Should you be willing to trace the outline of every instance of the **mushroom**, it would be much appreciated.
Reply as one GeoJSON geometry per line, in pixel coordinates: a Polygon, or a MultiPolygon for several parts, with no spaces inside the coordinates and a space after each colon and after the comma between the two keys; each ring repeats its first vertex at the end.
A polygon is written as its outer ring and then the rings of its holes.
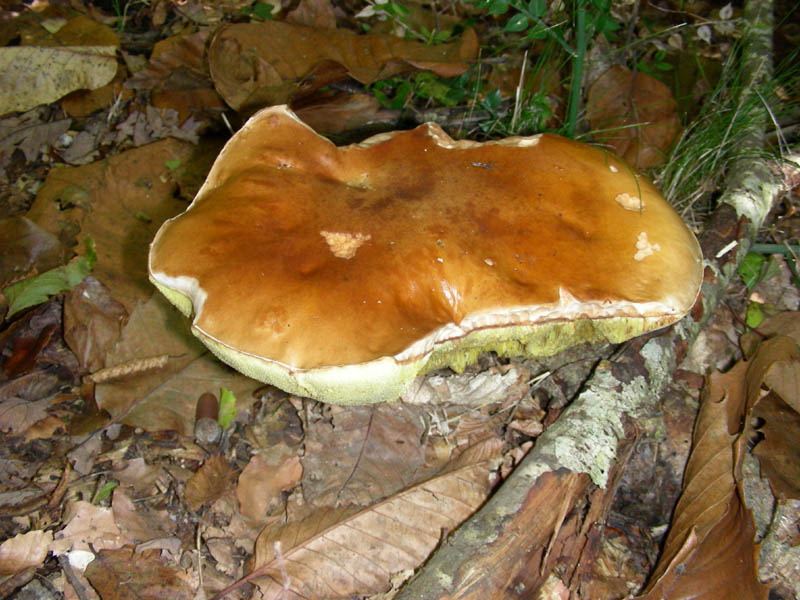
{"type": "Polygon", "coordinates": [[[340,405],[395,400],[419,374],[447,366],[460,371],[485,351],[507,356],[549,356],[578,343],[608,340],[614,344],[679,321],[695,302],[702,278],[702,257],[696,238],[650,182],[609,152],[548,133],[487,142],[455,141],[433,122],[408,131],[379,134],[361,143],[339,148],[307,127],[284,105],[261,110],[226,144],[189,209],[162,225],[150,248],[149,271],[153,284],[188,317],[193,315],[192,330],[220,359],[249,376],[297,394],[340,405]]]}

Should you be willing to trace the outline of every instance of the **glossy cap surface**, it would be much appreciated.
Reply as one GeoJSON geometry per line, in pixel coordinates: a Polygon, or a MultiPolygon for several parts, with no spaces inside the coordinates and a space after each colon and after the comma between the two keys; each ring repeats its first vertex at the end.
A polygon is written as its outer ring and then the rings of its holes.
{"type": "Polygon", "coordinates": [[[337,147],[305,126],[284,106],[259,111],[226,145],[189,210],[164,224],[151,245],[150,279],[187,314],[194,314],[193,330],[218,356],[246,373],[294,392],[334,402],[366,402],[394,397],[418,373],[435,366],[464,364],[480,350],[492,349],[508,354],[544,355],[584,341],[621,340],[676,322],[693,306],[702,278],[702,259],[696,239],[654,186],[610,153],[550,134],[485,143],[454,141],[431,122],[410,131],[382,134],[357,145],[337,147]],[[388,381],[388,391],[380,389],[379,378],[388,381]]]}

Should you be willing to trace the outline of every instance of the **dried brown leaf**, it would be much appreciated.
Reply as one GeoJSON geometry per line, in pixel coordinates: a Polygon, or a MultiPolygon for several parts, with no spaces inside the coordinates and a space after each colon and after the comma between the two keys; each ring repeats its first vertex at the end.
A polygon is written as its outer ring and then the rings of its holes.
{"type": "Polygon", "coordinates": [[[306,436],[303,463],[303,488],[305,500],[316,506],[351,504],[369,505],[378,499],[387,497],[406,487],[413,481],[425,458],[424,449],[419,442],[423,434],[423,409],[397,402],[360,407],[346,407],[332,406],[325,408],[330,420],[319,420],[310,424],[306,436]]]}
{"type": "Polygon", "coordinates": [[[800,414],[774,393],[770,393],[759,401],[753,412],[753,416],[762,420],[764,424],[758,428],[765,438],[756,445],[753,452],[759,460],[763,474],[768,478],[772,490],[776,497],[783,498],[800,499],[800,446],[797,441],[800,437],[800,414]]]}
{"type": "Polygon", "coordinates": [[[789,311],[777,314],[769,318],[760,324],[757,331],[750,331],[746,333],[741,337],[740,344],[745,356],[748,360],[752,358],[758,349],[759,345],[765,338],[769,338],[778,335],[785,335],[790,337],[800,344],[800,312],[794,311],[789,311]]]}
{"type": "MultiPolygon", "coordinates": [[[[69,130],[71,119],[63,119],[52,121],[47,121],[49,112],[43,107],[15,116],[0,120],[0,166],[5,165],[16,148],[22,151],[26,159],[31,162],[35,161],[41,154],[49,152],[51,148],[57,145],[60,137],[69,130]]],[[[61,260],[51,265],[56,267],[66,261],[61,260]]],[[[2,239],[13,240],[13,235],[2,239]]],[[[10,242],[9,249],[17,244],[10,242]]],[[[12,217],[11,222],[17,221],[12,217]]],[[[5,265],[0,272],[5,270],[5,265]]]]}
{"type": "Polygon", "coordinates": [[[107,354],[119,338],[123,326],[128,316],[124,306],[110,296],[108,288],[92,276],[88,276],[67,294],[64,301],[64,339],[77,358],[82,368],[90,372],[96,371],[104,367],[107,354]]]}
{"type": "Polygon", "coordinates": [[[137,496],[142,496],[151,495],[155,489],[156,483],[163,474],[164,470],[162,466],[147,464],[142,456],[122,462],[121,465],[114,464],[115,470],[112,477],[118,481],[123,489],[133,492],[137,496]]]}
{"type": "Polygon", "coordinates": [[[264,528],[256,543],[254,571],[247,579],[256,577],[265,598],[290,598],[294,597],[336,599],[384,591],[390,587],[392,574],[418,567],[447,533],[455,529],[484,502],[492,486],[491,470],[503,444],[499,439],[490,439],[467,450],[441,474],[366,509],[351,507],[318,510],[305,520],[278,527],[264,528]]]}
{"type": "Polygon", "coordinates": [[[758,582],[755,561],[754,527],[751,516],[742,503],[736,479],[736,454],[740,453],[743,437],[739,435],[746,404],[744,396],[749,369],[747,363],[740,363],[724,376],[711,376],[699,413],[693,438],[693,446],[684,475],[684,488],[675,510],[672,524],[659,561],[643,599],[668,598],[672,600],[686,598],[714,600],[720,598],[766,599],[766,589],[758,582]]]}
{"type": "Polygon", "coordinates": [[[15,536],[0,543],[0,575],[10,575],[31,567],[37,568],[41,567],[49,551],[49,545],[52,541],[53,535],[51,531],[46,531],[37,530],[15,536]]]}
{"type": "Polygon", "coordinates": [[[201,506],[211,504],[231,488],[234,475],[234,469],[223,456],[213,456],[207,460],[187,482],[185,486],[184,500],[192,510],[198,510],[201,506]]]}
{"type": "Polygon", "coordinates": [[[189,577],[180,569],[163,564],[158,550],[149,550],[139,553],[129,547],[117,550],[103,550],[86,570],[86,576],[102,598],[121,600],[191,600],[195,597],[189,582],[189,577]]]}
{"type": "Polygon", "coordinates": [[[15,434],[21,434],[34,424],[47,416],[46,410],[50,404],[50,400],[46,399],[35,401],[30,401],[15,397],[0,401],[0,431],[15,434]]]}
{"type": "Polygon", "coordinates": [[[113,494],[112,509],[115,521],[120,529],[125,532],[128,537],[135,542],[140,542],[169,537],[175,529],[175,523],[170,519],[166,510],[158,511],[151,509],[146,505],[136,505],[120,488],[116,488],[113,494]]]}
{"type": "Polygon", "coordinates": [[[67,524],[63,529],[55,534],[55,539],[50,546],[50,550],[56,554],[62,554],[72,550],[90,550],[90,543],[95,550],[121,547],[130,541],[120,530],[114,520],[112,509],[96,506],[84,501],[77,501],[69,503],[63,521],[67,524]]]}
{"type": "MultiPolygon", "coordinates": [[[[0,287],[4,287],[8,284],[34,274],[43,272],[66,263],[69,256],[66,247],[60,243],[57,237],[45,231],[25,217],[12,217],[0,220],[0,239],[4,240],[0,248],[0,287]]],[[[0,127],[0,137],[4,134],[4,130],[0,127]]],[[[0,147],[0,154],[4,153],[2,147],[0,147]]]]}
{"type": "Polygon", "coordinates": [[[46,439],[51,437],[57,430],[62,429],[66,431],[67,425],[65,421],[60,418],[52,416],[48,416],[35,423],[25,431],[24,441],[29,442],[38,439],[46,439]]]}
{"type": "Polygon", "coordinates": [[[158,293],[147,302],[137,307],[132,313],[117,345],[108,355],[107,365],[111,366],[127,364],[138,359],[168,354],[170,358],[163,368],[145,371],[96,385],[95,395],[98,406],[117,418],[127,412],[121,422],[151,431],[173,429],[184,435],[192,435],[197,401],[197,390],[214,390],[223,387],[232,391],[237,399],[237,408],[244,411],[254,400],[252,392],[262,384],[234,371],[213,358],[190,332],[186,320],[158,293]]]}
{"type": "Polygon", "coordinates": [[[85,15],[79,15],[70,19],[53,35],[44,34],[37,45],[46,46],[112,46],[118,48],[120,44],[120,36],[109,27],[85,15]]]}
{"type": "Polygon", "coordinates": [[[167,139],[144,147],[131,150],[104,160],[80,167],[55,168],[50,171],[28,215],[31,220],[63,240],[75,239],[82,245],[87,236],[94,240],[99,257],[92,275],[109,287],[112,296],[125,305],[129,313],[138,302],[147,300],[154,292],[147,276],[147,255],[150,242],[161,223],[185,209],[185,204],[174,197],[180,170],[186,169],[197,149],[192,144],[167,139]],[[172,161],[180,163],[181,169],[172,171],[167,165],[172,161]]]}
{"type": "Polygon", "coordinates": [[[800,347],[794,339],[785,335],[777,335],[762,342],[749,364],[747,375],[748,407],[751,408],[759,401],[762,384],[772,388],[776,386],[783,391],[782,397],[786,400],[795,398],[794,393],[797,389],[796,374],[792,365],[797,363],[800,358],[800,347]],[[783,369],[779,368],[778,372],[773,373],[775,367],[783,364],[783,369]],[[786,379],[781,379],[781,374],[786,375],[786,379]]]}
{"type": "Polygon", "coordinates": [[[771,389],[788,405],[796,412],[800,412],[800,362],[796,355],[789,359],[779,359],[774,362],[764,378],[764,385],[771,389]]]}
{"type": "Polygon", "coordinates": [[[29,47],[19,46],[0,48],[0,115],[8,112],[29,110],[41,104],[49,104],[78,89],[95,89],[103,86],[112,80],[117,70],[116,50],[114,46],[29,47]]]}
{"type": "Polygon", "coordinates": [[[146,66],[131,77],[125,84],[127,88],[152,90],[151,103],[158,108],[171,108],[177,111],[181,123],[191,116],[222,111],[226,108],[223,100],[214,89],[205,60],[205,45],[209,34],[209,30],[202,30],[192,34],[170,37],[155,44],[150,60],[146,66]]]}
{"type": "Polygon", "coordinates": [[[237,488],[237,495],[242,515],[253,520],[260,520],[265,517],[270,506],[280,498],[281,492],[291,489],[300,481],[303,471],[298,455],[291,453],[284,454],[278,459],[277,464],[271,464],[260,454],[254,455],[242,472],[239,478],[237,488]]]}
{"type": "MultiPolygon", "coordinates": [[[[796,441],[800,433],[800,416],[797,411],[800,406],[800,347],[795,338],[787,335],[776,335],[759,344],[752,359],[748,364],[747,377],[749,416],[755,417],[763,422],[759,429],[764,439],[755,446],[754,453],[760,460],[763,474],[769,479],[774,495],[785,498],[800,498],[800,470],[798,466],[798,451],[796,441]],[[772,391],[764,397],[762,391],[765,387],[772,391]]],[[[753,424],[757,419],[748,418],[746,432],[749,440],[753,431],[753,424]]]]}
{"type": "Polygon", "coordinates": [[[215,87],[229,105],[238,110],[283,103],[348,76],[366,84],[410,70],[430,70],[441,76],[457,76],[466,70],[468,60],[477,58],[478,42],[473,30],[467,30],[459,41],[439,46],[431,46],[386,35],[357,35],[345,29],[331,30],[299,26],[277,21],[267,21],[262,23],[236,24],[221,28],[212,39],[208,52],[209,68],[215,87]]]}
{"type": "Polygon", "coordinates": [[[134,89],[161,90],[181,90],[211,88],[212,84],[203,57],[206,43],[209,33],[207,29],[188,35],[173,36],[160,41],[154,45],[150,60],[146,66],[131,77],[125,86],[134,89]]]}
{"type": "Polygon", "coordinates": [[[665,84],[645,73],[632,71],[620,64],[610,68],[593,83],[588,92],[587,112],[591,128],[599,132],[594,135],[596,141],[609,145],[614,152],[640,170],[664,163],[669,150],[679,135],[681,127],[677,112],[677,104],[670,90],[665,84]]]}
{"type": "Polygon", "coordinates": [[[300,119],[320,134],[331,135],[355,130],[379,123],[394,124],[397,117],[390,110],[385,110],[374,95],[359,93],[353,94],[345,93],[340,93],[333,95],[326,95],[320,98],[314,97],[314,103],[294,107],[295,112],[300,119]]]}
{"type": "Polygon", "coordinates": [[[336,29],[336,19],[333,6],[330,0],[300,0],[296,8],[291,11],[287,14],[286,21],[293,24],[326,29],[336,29]]]}

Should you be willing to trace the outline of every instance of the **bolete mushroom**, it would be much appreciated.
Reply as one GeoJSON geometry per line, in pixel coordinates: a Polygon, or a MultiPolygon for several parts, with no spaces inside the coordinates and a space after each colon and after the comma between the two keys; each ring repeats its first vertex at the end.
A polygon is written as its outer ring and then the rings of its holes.
{"type": "Polygon", "coordinates": [[[285,106],[262,109],[226,144],[189,209],[162,226],[150,247],[149,276],[158,289],[187,316],[193,315],[192,331],[221,359],[245,374],[293,393],[343,405],[396,399],[419,374],[448,365],[459,371],[487,350],[506,355],[547,356],[579,343],[606,340],[616,343],[678,321],[695,303],[702,277],[701,253],[695,237],[651,183],[608,152],[548,133],[489,142],[455,141],[432,122],[408,131],[379,134],[359,144],[339,148],[307,127],[285,106]]]}

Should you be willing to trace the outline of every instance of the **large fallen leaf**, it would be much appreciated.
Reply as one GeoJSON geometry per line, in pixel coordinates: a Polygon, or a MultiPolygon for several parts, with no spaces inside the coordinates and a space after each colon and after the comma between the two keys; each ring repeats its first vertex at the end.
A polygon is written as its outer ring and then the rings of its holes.
{"type": "Polygon", "coordinates": [[[741,337],[740,342],[745,358],[748,360],[752,359],[755,354],[759,349],[761,342],[766,338],[770,338],[776,335],[782,335],[791,337],[800,345],[800,312],[794,311],[786,311],[773,316],[762,322],[758,328],[758,332],[752,331],[747,332],[741,337]]]}
{"type": "Polygon", "coordinates": [[[242,411],[254,401],[252,392],[262,384],[238,373],[213,358],[190,332],[185,319],[159,294],[155,294],[150,300],[133,311],[117,345],[109,354],[106,361],[107,367],[130,364],[141,359],[168,355],[168,359],[162,368],[134,373],[125,377],[97,385],[95,393],[98,406],[106,410],[114,417],[122,417],[122,423],[152,431],[175,430],[184,435],[192,435],[197,401],[200,393],[217,391],[222,386],[236,395],[238,408],[242,411]]]}
{"type": "Polygon", "coordinates": [[[99,259],[92,274],[110,289],[112,296],[124,304],[129,313],[139,302],[148,300],[153,290],[147,278],[147,255],[150,242],[161,223],[184,209],[186,204],[174,196],[178,181],[198,151],[193,144],[167,139],[100,161],[79,167],[54,168],[49,173],[28,214],[31,220],[63,241],[93,239],[99,259]]]}
{"type": "Polygon", "coordinates": [[[254,569],[247,579],[257,579],[265,599],[326,599],[349,598],[384,591],[389,588],[391,575],[419,566],[447,534],[456,528],[484,502],[492,486],[491,471],[502,447],[501,440],[491,439],[468,449],[441,474],[366,509],[351,507],[319,510],[301,522],[265,528],[256,542],[254,569]]]}
{"type": "Polygon", "coordinates": [[[288,102],[294,97],[320,88],[349,76],[365,84],[412,70],[428,70],[445,77],[458,76],[466,70],[468,61],[477,57],[478,49],[477,35],[470,29],[466,30],[459,41],[439,46],[432,46],[387,35],[358,35],[348,30],[332,30],[298,26],[276,21],[267,21],[262,23],[236,24],[221,28],[212,39],[208,51],[209,69],[216,89],[229,105],[238,110],[288,102]]]}
{"type": "MultiPolygon", "coordinates": [[[[21,46],[49,47],[96,46],[112,46],[116,48],[120,48],[120,36],[109,27],[85,15],[78,15],[65,21],[53,32],[53,27],[48,28],[41,26],[29,30],[25,36],[21,38],[21,46]]],[[[58,19],[59,24],[62,19],[58,19]]]]}
{"type": "Polygon", "coordinates": [[[693,446],[684,475],[684,488],[675,510],[672,524],[660,558],[643,598],[647,600],[663,599],[676,600],[680,599],[715,600],[719,598],[762,599],[767,598],[767,589],[758,582],[755,556],[757,548],[754,542],[755,530],[751,516],[744,506],[736,479],[737,465],[736,458],[743,450],[743,437],[739,435],[739,426],[746,409],[746,384],[747,364],[741,362],[723,376],[711,376],[700,410],[693,437],[693,446]],[[735,423],[734,431],[728,430],[735,423]]]}
{"type": "Polygon", "coordinates": [[[338,93],[334,94],[326,94],[320,98],[314,97],[314,103],[307,105],[294,107],[296,113],[299,118],[317,132],[324,135],[333,135],[349,132],[374,125],[390,126],[396,123],[397,116],[392,111],[384,109],[380,103],[374,95],[361,93],[338,93]]]}
{"type": "Polygon", "coordinates": [[[677,104],[669,88],[661,82],[645,73],[632,71],[624,66],[616,65],[610,68],[593,83],[588,92],[587,115],[596,141],[610,146],[613,151],[638,169],[644,169],[664,163],[668,152],[676,140],[681,128],[677,112],[677,104]]]}
{"type": "Polygon", "coordinates": [[[109,83],[115,76],[117,69],[116,49],[112,46],[34,47],[0,47],[0,113],[29,110],[38,105],[51,103],[76,90],[83,89],[97,89],[109,83]]]}

